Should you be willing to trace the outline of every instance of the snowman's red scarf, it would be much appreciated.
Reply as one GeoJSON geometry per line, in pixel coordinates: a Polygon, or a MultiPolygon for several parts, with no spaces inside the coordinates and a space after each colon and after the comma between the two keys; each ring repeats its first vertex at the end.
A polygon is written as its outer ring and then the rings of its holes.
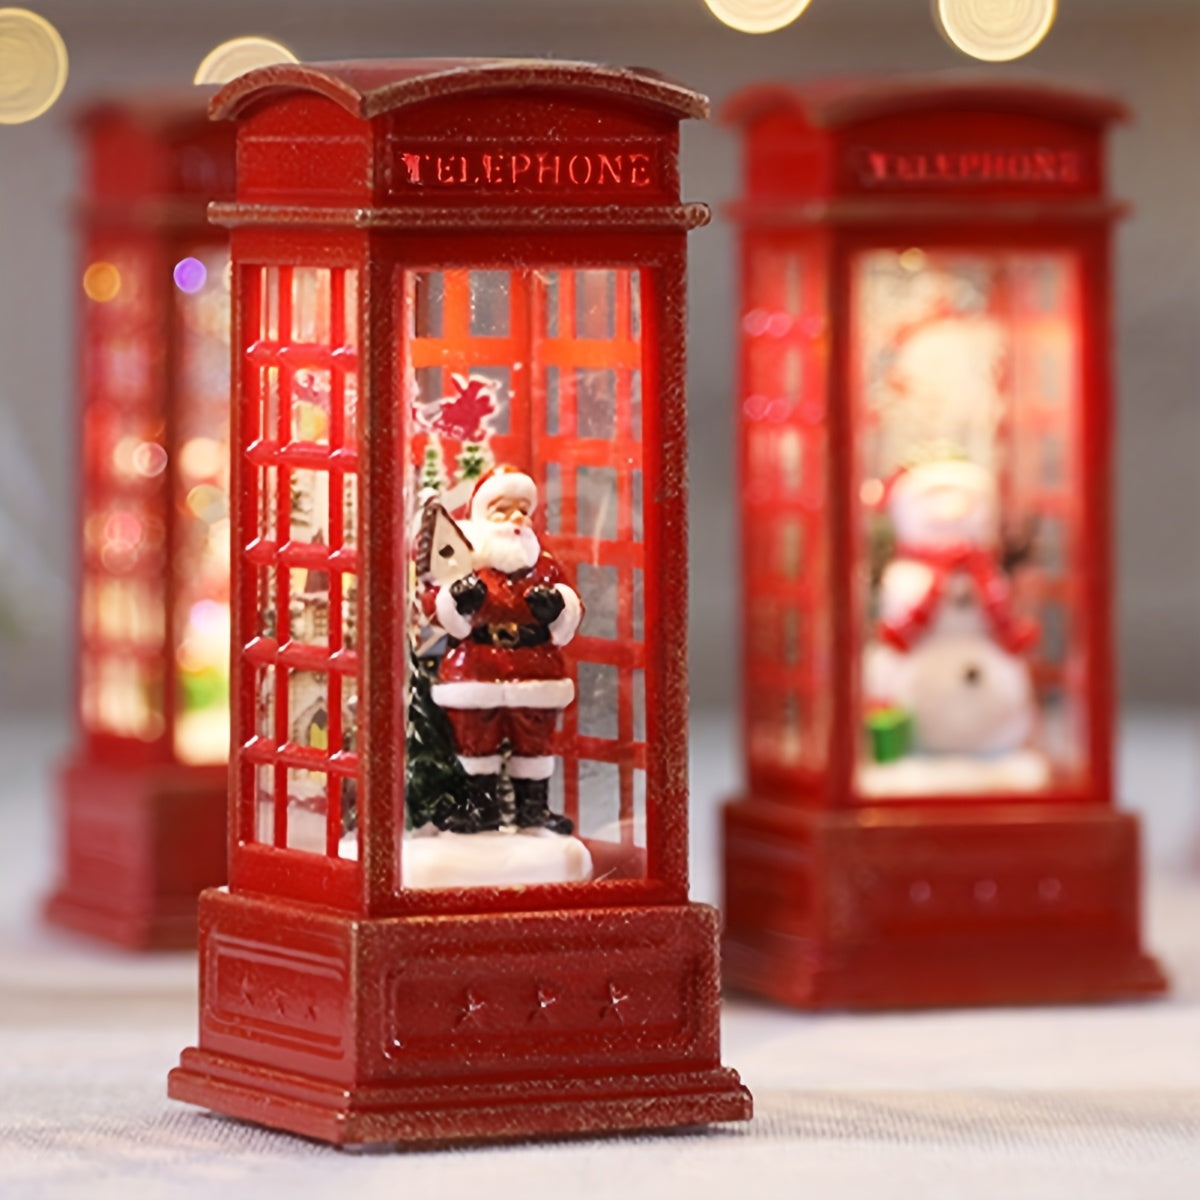
{"type": "Polygon", "coordinates": [[[1018,654],[1028,649],[1038,640],[1039,630],[1033,622],[1019,618],[1011,610],[1011,592],[1006,578],[991,553],[978,547],[968,546],[938,549],[902,545],[897,548],[896,557],[914,560],[929,566],[933,571],[932,583],[922,600],[902,618],[880,623],[880,635],[885,642],[902,651],[908,651],[929,625],[943,600],[947,584],[952,573],[963,572],[971,578],[996,642],[1009,653],[1018,654]]]}

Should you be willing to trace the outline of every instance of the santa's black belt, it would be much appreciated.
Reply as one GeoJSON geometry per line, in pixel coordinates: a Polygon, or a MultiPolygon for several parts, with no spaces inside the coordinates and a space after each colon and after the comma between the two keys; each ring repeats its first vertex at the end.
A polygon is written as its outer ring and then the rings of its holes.
{"type": "Polygon", "coordinates": [[[474,642],[506,649],[537,646],[547,643],[550,639],[548,627],[538,624],[520,624],[514,622],[482,625],[476,627],[472,630],[471,637],[474,642]]]}

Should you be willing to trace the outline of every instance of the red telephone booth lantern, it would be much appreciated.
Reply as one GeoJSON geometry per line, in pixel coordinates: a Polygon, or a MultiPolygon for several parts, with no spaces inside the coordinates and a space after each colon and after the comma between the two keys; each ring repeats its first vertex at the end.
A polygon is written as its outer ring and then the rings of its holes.
{"type": "Polygon", "coordinates": [[[201,1038],[170,1077],[170,1094],[224,1113],[338,1143],[447,1141],[676,1125],[749,1116],[749,1096],[720,1061],[715,914],[687,901],[686,785],[684,320],[685,234],[708,214],[678,201],[678,122],[706,113],[703,97],[639,71],[537,61],[427,61],[275,66],[242,76],[215,97],[214,116],[238,122],[238,200],[214,211],[233,230],[235,371],[233,705],[230,887],[201,897],[201,1038]],[[547,565],[500,570],[478,565],[496,507],[533,508],[532,528],[561,571],[554,595],[581,598],[587,613],[572,640],[532,598],[512,621],[479,618],[547,565]],[[526,674],[487,663],[521,652],[526,674]]]}
{"type": "Polygon", "coordinates": [[[228,687],[228,238],[206,222],[209,199],[232,194],[233,137],[206,119],[205,97],[190,94],[97,104],[81,120],[87,190],[81,213],[83,268],[77,713],[81,741],[62,775],[62,856],[59,887],[46,905],[50,920],[135,949],[195,945],[197,894],[224,879],[228,687]]]}
{"type": "Polygon", "coordinates": [[[736,985],[797,1006],[850,1007],[1069,1000],[1159,992],[1165,980],[1139,946],[1137,822],[1113,809],[1112,748],[1109,239],[1118,208],[1104,192],[1104,128],[1123,112],[1111,101],[1032,85],[919,82],[749,89],[730,101],[725,117],[744,131],[747,190],[734,209],[742,245],[740,446],[746,635],[743,676],[747,796],[725,809],[726,977],[736,985]]]}

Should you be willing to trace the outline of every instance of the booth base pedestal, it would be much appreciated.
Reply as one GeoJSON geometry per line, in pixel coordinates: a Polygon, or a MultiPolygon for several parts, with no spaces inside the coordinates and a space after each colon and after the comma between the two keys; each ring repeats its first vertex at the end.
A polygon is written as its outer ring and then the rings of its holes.
{"type": "Polygon", "coordinates": [[[60,882],[43,907],[49,922],[133,950],[188,948],[197,944],[197,894],[226,878],[226,845],[227,770],[223,765],[196,767],[178,765],[117,767],[76,760],[63,769],[61,785],[62,852],[60,882]]]}
{"type": "Polygon", "coordinates": [[[169,1078],[168,1095],[230,1116],[338,1144],[396,1143],[413,1145],[563,1136],[695,1125],[750,1117],[751,1101],[734,1071],[720,1067],[716,916],[701,905],[463,916],[368,918],[218,891],[201,897],[201,1045],[186,1051],[169,1078]]]}
{"type": "Polygon", "coordinates": [[[1140,949],[1138,835],[1135,818],[1098,805],[983,804],[960,810],[930,805],[871,805],[835,813],[799,810],[753,797],[727,806],[724,813],[725,925],[723,959],[726,985],[801,1009],[867,1009],[1075,1002],[1148,996],[1164,991],[1167,982],[1157,963],[1140,949]]]}

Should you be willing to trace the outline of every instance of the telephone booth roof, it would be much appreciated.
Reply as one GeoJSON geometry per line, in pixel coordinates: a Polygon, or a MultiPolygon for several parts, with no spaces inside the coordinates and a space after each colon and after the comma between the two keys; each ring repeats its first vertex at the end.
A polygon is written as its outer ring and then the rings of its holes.
{"type": "Polygon", "coordinates": [[[207,106],[216,90],[213,86],[194,86],[187,89],[174,88],[145,91],[130,95],[106,95],[97,98],[74,113],[73,122],[78,132],[87,133],[108,122],[121,122],[155,137],[183,136],[206,127],[211,119],[207,113],[207,106]]]}
{"type": "Polygon", "coordinates": [[[949,73],[944,75],[872,80],[836,79],[794,84],[770,83],[750,86],[736,93],[723,106],[719,117],[725,124],[750,125],[779,112],[801,115],[813,128],[836,129],[891,115],[947,110],[1003,112],[1053,116],[1099,127],[1129,117],[1127,107],[1110,97],[1081,89],[1067,88],[1044,80],[986,81],[975,75],[949,73]]]}
{"type": "Polygon", "coordinates": [[[956,74],[870,81],[832,80],[801,84],[762,84],[745,89],[728,100],[720,114],[726,124],[741,126],[745,140],[745,190],[729,215],[742,222],[891,222],[901,210],[908,219],[936,221],[1109,219],[1120,210],[1106,200],[1104,132],[1109,124],[1127,117],[1125,106],[1107,96],[1039,81],[994,82],[956,74]]]}
{"type": "Polygon", "coordinates": [[[213,87],[194,87],[190,89],[153,90],[126,96],[105,96],[78,111],[73,122],[86,147],[84,203],[89,217],[113,224],[151,226],[206,225],[206,206],[212,199],[233,196],[233,139],[229,130],[213,124],[205,112],[213,87]]]}
{"type": "Polygon", "coordinates": [[[288,223],[395,228],[460,224],[465,213],[485,209],[508,227],[551,226],[694,228],[708,220],[704,206],[679,204],[678,125],[682,119],[708,115],[705,97],[641,69],[523,59],[430,59],[426,60],[275,65],[251,72],[228,84],[212,99],[211,116],[238,122],[238,205],[214,208],[213,219],[227,225],[271,224],[277,206],[289,212],[288,223]]]}
{"type": "Polygon", "coordinates": [[[598,94],[625,100],[679,119],[706,117],[708,110],[707,98],[644,69],[611,67],[585,63],[530,59],[435,58],[400,60],[354,60],[313,64],[279,64],[246,73],[223,88],[212,100],[209,113],[215,119],[241,118],[252,105],[276,92],[307,91],[327,97],[365,121],[425,101],[456,94],[518,88],[593,90],[598,94]]]}

